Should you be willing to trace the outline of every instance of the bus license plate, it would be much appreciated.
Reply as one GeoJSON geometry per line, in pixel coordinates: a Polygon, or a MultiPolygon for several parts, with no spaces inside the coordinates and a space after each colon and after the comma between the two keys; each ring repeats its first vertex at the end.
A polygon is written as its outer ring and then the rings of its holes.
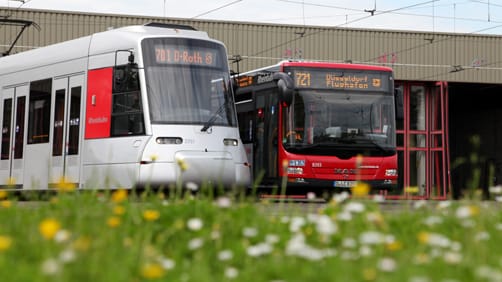
{"type": "Polygon", "coordinates": [[[350,188],[354,186],[357,183],[354,181],[334,181],[334,182],[333,186],[336,187],[350,188]]]}

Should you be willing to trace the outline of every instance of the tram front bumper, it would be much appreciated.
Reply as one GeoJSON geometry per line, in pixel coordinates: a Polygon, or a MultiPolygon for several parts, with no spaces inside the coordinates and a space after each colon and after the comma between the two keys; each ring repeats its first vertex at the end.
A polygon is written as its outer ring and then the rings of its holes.
{"type": "Polygon", "coordinates": [[[181,184],[184,186],[188,183],[194,183],[198,185],[205,185],[217,187],[222,186],[232,186],[246,180],[246,178],[240,179],[238,176],[236,165],[230,153],[226,152],[210,152],[188,151],[180,151],[175,154],[175,161],[170,162],[156,161],[145,164],[143,164],[140,170],[139,184],[142,186],[148,185],[161,186],[176,184],[181,184]]]}

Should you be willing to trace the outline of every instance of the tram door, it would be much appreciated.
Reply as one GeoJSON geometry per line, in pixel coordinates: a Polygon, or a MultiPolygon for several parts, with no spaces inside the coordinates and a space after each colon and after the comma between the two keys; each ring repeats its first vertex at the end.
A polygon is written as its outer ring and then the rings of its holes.
{"type": "Polygon", "coordinates": [[[53,127],[52,142],[52,160],[51,183],[56,184],[62,181],[73,183],[79,183],[80,173],[81,148],[80,148],[82,104],[81,102],[82,96],[83,75],[67,77],[54,80],[53,94],[54,100],[54,109],[51,123],[53,127]]]}
{"type": "Polygon", "coordinates": [[[26,104],[26,99],[28,91],[28,84],[6,89],[2,92],[2,136],[0,163],[0,186],[8,188],[21,188],[23,184],[24,151],[26,104]]]}

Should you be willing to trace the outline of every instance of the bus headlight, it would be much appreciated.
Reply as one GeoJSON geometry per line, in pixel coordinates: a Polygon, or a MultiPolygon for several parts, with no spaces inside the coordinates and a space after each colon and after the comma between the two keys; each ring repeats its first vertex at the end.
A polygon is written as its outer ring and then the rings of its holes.
{"type": "Polygon", "coordinates": [[[238,141],[237,139],[225,138],[223,141],[224,145],[229,146],[238,146],[238,141]]]}
{"type": "Polygon", "coordinates": [[[287,173],[290,174],[303,174],[303,168],[299,167],[288,167],[287,169],[287,173]]]}
{"type": "Polygon", "coordinates": [[[385,176],[397,176],[397,169],[386,169],[385,172],[385,176]]]}

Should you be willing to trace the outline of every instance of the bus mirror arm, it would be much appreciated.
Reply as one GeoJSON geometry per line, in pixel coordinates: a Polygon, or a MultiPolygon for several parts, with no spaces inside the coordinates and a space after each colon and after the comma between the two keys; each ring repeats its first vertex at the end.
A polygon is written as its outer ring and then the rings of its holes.
{"type": "Polygon", "coordinates": [[[273,74],[273,80],[276,81],[278,88],[280,101],[285,103],[285,104],[289,106],[292,103],[293,95],[294,84],[292,78],[285,73],[283,72],[278,72],[273,74]]]}
{"type": "Polygon", "coordinates": [[[237,78],[235,78],[231,80],[232,89],[234,94],[236,93],[239,87],[238,83],[237,82],[237,78]]]}

